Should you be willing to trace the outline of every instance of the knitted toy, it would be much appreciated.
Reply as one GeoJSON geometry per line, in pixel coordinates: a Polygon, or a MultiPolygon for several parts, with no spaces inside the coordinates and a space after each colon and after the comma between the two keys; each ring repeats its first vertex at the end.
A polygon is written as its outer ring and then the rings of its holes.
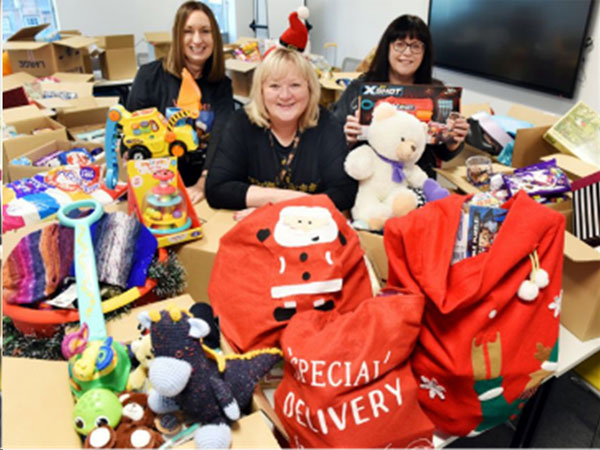
{"type": "Polygon", "coordinates": [[[394,106],[384,102],[375,108],[368,134],[368,143],[358,147],[350,152],[346,158],[344,168],[349,175],[360,182],[355,204],[351,212],[353,217],[361,226],[376,230],[382,229],[387,218],[405,215],[427,201],[431,201],[448,196],[448,191],[442,188],[433,180],[428,178],[425,172],[416,164],[425,150],[427,136],[426,125],[413,116],[405,112],[396,110],[394,106]]]}
{"type": "Polygon", "coordinates": [[[152,387],[149,393],[148,404],[153,411],[160,414],[174,411],[180,409],[192,420],[199,422],[202,426],[196,431],[194,437],[197,448],[228,448],[231,442],[231,433],[229,423],[240,418],[240,411],[249,405],[256,382],[269,371],[272,366],[281,359],[281,352],[275,348],[253,351],[245,354],[224,356],[203,345],[201,339],[209,334],[210,330],[206,322],[178,309],[160,311],[142,312],[138,317],[139,322],[150,331],[155,358],[150,366],[149,377],[152,387]]]}

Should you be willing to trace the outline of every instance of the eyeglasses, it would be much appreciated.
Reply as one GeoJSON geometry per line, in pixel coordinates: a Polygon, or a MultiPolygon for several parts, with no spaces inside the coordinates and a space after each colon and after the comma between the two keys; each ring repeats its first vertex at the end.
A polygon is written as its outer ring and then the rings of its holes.
{"type": "Polygon", "coordinates": [[[391,45],[394,51],[398,53],[403,53],[409,47],[411,54],[419,54],[423,53],[425,48],[425,44],[419,41],[412,42],[410,44],[404,41],[396,40],[391,45]]]}

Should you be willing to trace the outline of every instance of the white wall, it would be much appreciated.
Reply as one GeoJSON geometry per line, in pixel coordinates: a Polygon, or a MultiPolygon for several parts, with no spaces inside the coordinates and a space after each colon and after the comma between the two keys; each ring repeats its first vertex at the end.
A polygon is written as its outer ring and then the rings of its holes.
{"type": "MultiPolygon", "coordinates": [[[[312,52],[319,53],[325,42],[334,42],[338,43],[337,64],[340,65],[344,57],[351,57],[361,59],[375,46],[388,24],[399,15],[407,13],[416,15],[427,21],[429,0],[308,0],[307,4],[310,10],[310,20],[314,27],[311,33],[312,52]]],[[[596,2],[590,26],[589,35],[594,39],[594,47],[585,55],[585,61],[580,70],[580,79],[573,99],[566,99],[506,84],[442,69],[436,69],[433,75],[449,85],[463,86],[463,103],[490,103],[496,113],[505,114],[511,104],[517,102],[532,107],[557,114],[563,114],[579,100],[584,100],[597,111],[600,111],[600,33],[599,14],[600,4],[596,2]]]]}
{"type": "Polygon", "coordinates": [[[149,52],[143,36],[144,32],[163,31],[170,31],[176,10],[184,0],[100,0],[55,0],[60,29],[78,29],[86,35],[92,36],[112,34],[135,34],[136,52],[149,52]]]}
{"type": "MultiPolygon", "coordinates": [[[[323,44],[327,42],[337,42],[336,64],[340,66],[344,57],[363,58],[377,43],[386,26],[397,16],[406,13],[417,15],[427,20],[429,0],[306,0],[310,13],[309,21],[314,25],[310,37],[313,53],[324,53],[323,44]]],[[[599,15],[600,3],[596,3],[590,27],[590,32],[595,44],[586,55],[574,99],[570,100],[447,70],[435,69],[435,76],[449,85],[464,86],[463,103],[490,103],[497,113],[505,114],[511,103],[518,102],[532,107],[563,115],[577,100],[583,100],[600,112],[600,32],[599,15]]],[[[77,28],[88,35],[135,33],[138,52],[148,52],[142,35],[146,31],[166,31],[171,29],[175,11],[183,0],[55,0],[61,29],[77,28]]],[[[248,27],[253,17],[253,0],[223,0],[229,2],[230,10],[231,39],[243,36],[252,36],[252,30],[248,27]]],[[[260,0],[268,3],[269,34],[276,39],[288,26],[288,14],[302,4],[303,0],[260,0]]]]}

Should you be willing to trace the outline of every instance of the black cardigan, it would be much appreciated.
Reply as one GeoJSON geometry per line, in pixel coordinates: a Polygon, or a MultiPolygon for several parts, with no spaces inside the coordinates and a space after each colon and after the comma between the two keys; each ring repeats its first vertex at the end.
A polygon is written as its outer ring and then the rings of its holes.
{"type": "MultiPolygon", "coordinates": [[[[223,129],[234,108],[231,80],[226,77],[218,82],[210,82],[202,78],[196,80],[202,94],[202,105],[208,105],[214,111],[215,117],[210,136],[210,140],[206,154],[206,162],[200,152],[193,152],[179,159],[179,170],[186,186],[195,184],[204,168],[210,167],[223,129]]],[[[167,107],[174,106],[178,96],[181,84],[181,79],[164,70],[162,59],[140,66],[127,99],[126,108],[131,111],[152,107],[156,107],[164,115],[167,107]]]]}
{"type": "MultiPolygon", "coordinates": [[[[358,107],[358,98],[360,94],[361,85],[364,81],[364,77],[361,76],[350,83],[338,101],[333,107],[333,113],[336,118],[343,126],[348,115],[354,115],[358,107]]],[[[445,144],[427,144],[423,154],[417,163],[427,174],[431,178],[436,179],[436,173],[433,168],[437,166],[436,161],[436,157],[443,161],[449,161],[458,155],[464,147],[462,143],[460,148],[454,151],[448,150],[445,144]]],[[[439,82],[435,82],[432,84],[442,84],[439,82]]]]}
{"type": "MultiPolygon", "coordinates": [[[[246,208],[246,194],[251,184],[262,186],[277,187],[274,183],[280,171],[283,154],[292,148],[282,148],[274,138],[270,139],[270,131],[251,123],[245,111],[242,109],[234,112],[224,132],[207,178],[206,193],[209,204],[215,208],[238,209],[246,208]]],[[[345,173],[343,165],[347,152],[347,148],[342,128],[329,111],[320,108],[318,124],[300,134],[297,150],[291,165],[291,184],[284,187],[312,193],[326,193],[340,211],[347,210],[353,206],[358,186],[356,182],[345,173]]]]}

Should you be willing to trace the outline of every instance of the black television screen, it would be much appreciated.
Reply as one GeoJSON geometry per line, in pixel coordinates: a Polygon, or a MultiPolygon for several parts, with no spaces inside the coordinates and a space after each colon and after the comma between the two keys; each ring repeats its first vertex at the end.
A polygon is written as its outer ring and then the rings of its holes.
{"type": "Polygon", "coordinates": [[[435,65],[570,98],[574,95],[577,77],[587,33],[593,0],[430,0],[429,23],[435,50],[435,65]]]}

